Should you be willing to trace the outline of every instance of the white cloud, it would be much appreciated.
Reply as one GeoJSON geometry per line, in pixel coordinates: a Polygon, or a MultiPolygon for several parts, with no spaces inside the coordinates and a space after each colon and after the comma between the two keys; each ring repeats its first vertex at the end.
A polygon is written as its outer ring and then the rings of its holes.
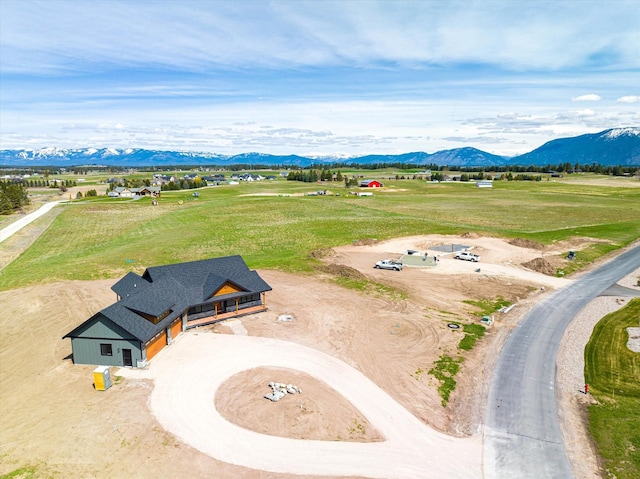
{"type": "Polygon", "coordinates": [[[198,0],[149,0],[145,2],[70,0],[46,2],[0,0],[0,72],[0,147],[20,147],[26,144],[123,147],[178,148],[233,153],[249,150],[278,153],[384,153],[437,150],[461,146],[494,144],[498,153],[523,152],[559,135],[590,133],[625,124],[640,124],[640,111],[626,104],[640,102],[640,97],[626,94],[636,91],[639,37],[636,1],[582,2],[578,16],[573,2],[447,1],[401,1],[210,2],[198,0]],[[584,103],[567,110],[567,98],[576,102],[600,102],[594,86],[607,101],[601,102],[595,112],[584,103]]]}
{"type": "Polygon", "coordinates": [[[571,2],[484,2],[452,1],[448,2],[382,1],[335,2],[319,1],[297,2],[205,2],[190,0],[175,0],[136,2],[116,1],[60,0],[55,2],[4,1],[0,23],[3,70],[10,72],[70,72],[69,67],[80,70],[135,68],[166,68],[175,70],[206,71],[216,68],[243,68],[249,65],[280,69],[304,66],[362,66],[398,64],[491,64],[518,71],[530,68],[549,70],[592,64],[637,67],[637,6],[632,2],[589,2],[580,4],[580,16],[571,2]]]}
{"type": "Polygon", "coordinates": [[[617,102],[622,103],[635,103],[640,102],[640,96],[634,95],[626,95],[628,96],[623,96],[617,99],[617,102]]]}
{"type": "Polygon", "coordinates": [[[586,95],[582,95],[571,98],[573,102],[594,101],[600,101],[601,99],[600,95],[594,94],[584,94],[586,95]]]}

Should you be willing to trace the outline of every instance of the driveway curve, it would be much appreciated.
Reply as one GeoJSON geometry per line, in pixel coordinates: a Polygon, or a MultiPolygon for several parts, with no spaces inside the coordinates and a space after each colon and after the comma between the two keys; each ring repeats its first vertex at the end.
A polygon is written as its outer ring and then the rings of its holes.
{"type": "Polygon", "coordinates": [[[559,425],[555,387],[556,358],[559,345],[565,330],[576,314],[598,295],[607,294],[607,290],[619,280],[640,267],[640,244],[594,270],[578,278],[569,286],[555,292],[537,305],[518,323],[502,349],[492,376],[485,418],[483,447],[484,471],[485,478],[551,478],[566,479],[574,477],[565,449],[563,436],[559,425]]]}
{"type": "Polygon", "coordinates": [[[175,343],[157,356],[146,371],[122,370],[118,373],[130,377],[150,377],[155,383],[149,404],[152,412],[163,427],[184,442],[206,454],[228,463],[279,473],[409,479],[421,477],[438,478],[478,478],[481,473],[481,443],[479,437],[455,438],[431,429],[406,410],[389,395],[357,370],[332,356],[301,345],[269,338],[187,332],[175,343]],[[237,426],[220,415],[214,405],[216,391],[221,384],[235,374],[257,367],[274,367],[300,370],[328,384],[350,401],[385,438],[382,442],[367,443],[292,439],[261,434],[237,426]]]}
{"type": "Polygon", "coordinates": [[[37,210],[23,217],[6,227],[0,230],[0,242],[4,241],[32,222],[39,218],[51,210],[54,206],[67,201],[66,200],[62,200],[46,203],[37,210]]]}

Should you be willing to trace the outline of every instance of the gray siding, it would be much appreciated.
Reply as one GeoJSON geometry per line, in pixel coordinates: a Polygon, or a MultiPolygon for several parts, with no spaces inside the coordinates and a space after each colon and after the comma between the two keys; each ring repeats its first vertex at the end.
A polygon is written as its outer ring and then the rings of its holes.
{"type": "Polygon", "coordinates": [[[122,328],[99,313],[80,330],[76,330],[75,336],[80,336],[84,338],[125,339],[123,338],[134,340],[133,336],[122,328]]]}
{"type": "Polygon", "coordinates": [[[73,360],[75,364],[83,364],[124,367],[122,349],[131,349],[132,361],[134,368],[142,358],[141,346],[140,342],[134,340],[110,339],[102,339],[72,338],[72,342],[73,360]],[[100,344],[111,344],[112,350],[112,356],[102,356],[101,351],[100,344]]]}

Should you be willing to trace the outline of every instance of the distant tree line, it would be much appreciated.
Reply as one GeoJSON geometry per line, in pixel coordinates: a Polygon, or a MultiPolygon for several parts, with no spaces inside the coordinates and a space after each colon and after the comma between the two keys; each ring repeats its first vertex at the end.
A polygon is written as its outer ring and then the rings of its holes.
{"type": "Polygon", "coordinates": [[[192,180],[190,179],[186,179],[168,182],[161,185],[161,191],[166,191],[179,190],[201,188],[199,187],[207,186],[207,182],[198,177],[192,180]]]}
{"type": "MultiPolygon", "coordinates": [[[[191,179],[185,179],[167,182],[161,185],[161,191],[173,191],[178,190],[199,188],[207,185],[207,182],[198,177],[191,179]]],[[[137,178],[135,179],[121,178],[118,184],[112,183],[109,184],[109,191],[113,190],[118,186],[122,186],[128,188],[139,188],[151,186],[151,179],[141,179],[137,178]]]]}
{"type": "Polygon", "coordinates": [[[433,172],[444,171],[457,171],[471,173],[484,172],[489,171],[499,173],[507,172],[520,173],[547,173],[551,172],[566,173],[584,172],[615,176],[633,174],[638,170],[638,166],[604,166],[595,162],[582,164],[578,162],[574,163],[566,162],[555,164],[548,164],[541,166],[531,165],[527,166],[519,165],[497,165],[469,167],[454,165],[421,164],[397,162],[362,164],[354,162],[334,162],[332,163],[314,163],[304,168],[295,165],[279,164],[259,164],[241,163],[230,165],[172,165],[140,167],[100,166],[83,166],[62,168],[54,166],[37,166],[21,168],[17,167],[5,167],[0,169],[3,174],[11,176],[36,175],[42,175],[46,178],[66,172],[81,175],[97,172],[106,172],[118,174],[135,169],[150,171],[175,171],[211,169],[226,171],[266,170],[289,170],[294,171],[317,170],[318,172],[343,169],[376,170],[388,168],[429,170],[433,172]]]}
{"type": "Polygon", "coordinates": [[[316,182],[319,181],[330,181],[343,182],[343,176],[340,170],[334,173],[326,167],[321,169],[316,169],[312,168],[308,170],[293,170],[288,173],[287,178],[288,181],[316,182]]]}
{"type": "Polygon", "coordinates": [[[70,187],[77,186],[77,182],[74,180],[60,180],[38,179],[24,179],[21,183],[28,187],[37,187],[60,188],[64,190],[70,187]]]}
{"type": "Polygon", "coordinates": [[[500,165],[468,167],[453,165],[422,164],[406,163],[374,163],[370,164],[348,163],[314,164],[309,167],[314,169],[325,168],[345,168],[365,170],[376,170],[388,168],[401,169],[408,170],[412,169],[429,170],[432,172],[444,171],[476,173],[481,172],[492,172],[501,173],[505,172],[524,173],[548,173],[552,172],[565,173],[576,173],[580,172],[591,173],[614,176],[621,176],[633,174],[638,170],[638,166],[604,166],[597,163],[585,164],[564,162],[556,165],[548,164],[543,166],[500,165]]]}
{"type": "Polygon", "coordinates": [[[21,183],[2,181],[0,181],[0,215],[7,215],[30,203],[25,186],[21,183]]]}

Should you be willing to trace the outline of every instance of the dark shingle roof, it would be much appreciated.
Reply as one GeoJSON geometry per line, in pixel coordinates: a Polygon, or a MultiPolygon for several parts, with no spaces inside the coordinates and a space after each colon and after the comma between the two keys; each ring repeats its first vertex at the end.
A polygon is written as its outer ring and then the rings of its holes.
{"type": "MultiPolygon", "coordinates": [[[[189,307],[203,303],[228,282],[238,286],[243,292],[225,294],[221,299],[264,292],[273,289],[254,271],[249,270],[241,256],[232,256],[147,268],[141,277],[134,273],[129,273],[111,287],[122,299],[99,312],[142,342],[146,342],[171,323],[189,307]],[[137,311],[152,316],[159,317],[168,310],[172,311],[156,325],[135,312],[137,311]]],[[[64,337],[74,337],[78,327],[64,337]]]]}
{"type": "Polygon", "coordinates": [[[228,281],[225,278],[211,272],[207,277],[203,285],[202,296],[202,301],[207,299],[224,285],[228,281]]]}
{"type": "Polygon", "coordinates": [[[133,293],[138,291],[138,288],[143,289],[150,284],[145,280],[135,273],[129,272],[110,288],[122,298],[124,298],[129,295],[133,293]]]}

